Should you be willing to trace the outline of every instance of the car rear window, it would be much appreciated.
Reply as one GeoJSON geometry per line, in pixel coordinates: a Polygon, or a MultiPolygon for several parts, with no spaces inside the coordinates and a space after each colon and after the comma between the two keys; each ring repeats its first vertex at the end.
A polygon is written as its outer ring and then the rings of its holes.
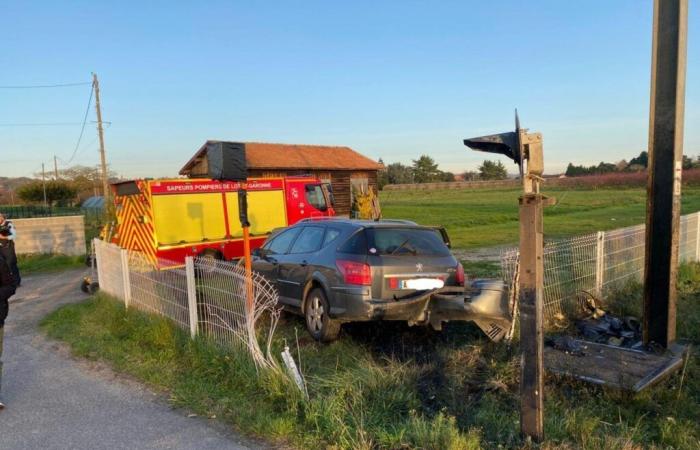
{"type": "Polygon", "coordinates": [[[419,255],[428,256],[449,256],[450,252],[438,231],[431,229],[401,228],[378,228],[368,228],[369,248],[369,254],[403,256],[419,255]]]}

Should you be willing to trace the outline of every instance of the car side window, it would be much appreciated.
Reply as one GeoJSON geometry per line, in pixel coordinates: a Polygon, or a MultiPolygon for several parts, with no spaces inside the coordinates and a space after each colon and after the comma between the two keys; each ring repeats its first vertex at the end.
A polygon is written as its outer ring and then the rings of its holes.
{"type": "Polygon", "coordinates": [[[352,235],[339,249],[338,251],[342,253],[357,254],[367,254],[368,250],[367,245],[367,241],[364,229],[361,230],[352,235]]]}
{"type": "Polygon", "coordinates": [[[336,240],[341,233],[338,229],[328,227],[326,231],[323,242],[322,247],[325,247],[332,242],[336,240]]]}
{"type": "Polygon", "coordinates": [[[275,237],[268,243],[264,247],[266,251],[270,254],[282,254],[286,253],[289,247],[292,242],[300,232],[300,228],[291,228],[281,233],[275,237]]]}
{"type": "Polygon", "coordinates": [[[324,228],[315,226],[305,226],[294,243],[289,253],[291,254],[308,253],[313,252],[321,248],[324,235],[324,228]]]}

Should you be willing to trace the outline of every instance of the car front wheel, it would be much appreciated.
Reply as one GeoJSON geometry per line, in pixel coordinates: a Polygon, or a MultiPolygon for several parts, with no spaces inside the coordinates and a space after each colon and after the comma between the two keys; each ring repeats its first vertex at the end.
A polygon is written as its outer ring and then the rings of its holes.
{"type": "Polygon", "coordinates": [[[330,318],[329,313],[330,309],[328,301],[323,291],[318,288],[311,290],[308,296],[305,307],[305,315],[307,328],[310,334],[317,340],[323,342],[330,342],[337,339],[340,333],[340,322],[330,318]]]}

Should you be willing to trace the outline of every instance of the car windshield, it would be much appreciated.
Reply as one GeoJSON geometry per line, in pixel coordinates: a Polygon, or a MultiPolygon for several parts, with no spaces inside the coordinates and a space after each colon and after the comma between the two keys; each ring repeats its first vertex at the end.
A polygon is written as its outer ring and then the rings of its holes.
{"type": "Polygon", "coordinates": [[[430,229],[400,228],[369,228],[369,254],[402,256],[409,255],[438,256],[447,256],[451,254],[438,231],[430,229]]]}

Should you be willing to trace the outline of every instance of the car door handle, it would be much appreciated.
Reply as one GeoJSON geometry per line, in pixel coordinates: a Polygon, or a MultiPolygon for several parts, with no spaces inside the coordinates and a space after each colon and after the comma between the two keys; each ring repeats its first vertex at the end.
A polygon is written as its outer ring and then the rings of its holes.
{"type": "Polygon", "coordinates": [[[305,267],[308,265],[308,261],[306,260],[302,260],[300,264],[300,266],[305,267]]]}

